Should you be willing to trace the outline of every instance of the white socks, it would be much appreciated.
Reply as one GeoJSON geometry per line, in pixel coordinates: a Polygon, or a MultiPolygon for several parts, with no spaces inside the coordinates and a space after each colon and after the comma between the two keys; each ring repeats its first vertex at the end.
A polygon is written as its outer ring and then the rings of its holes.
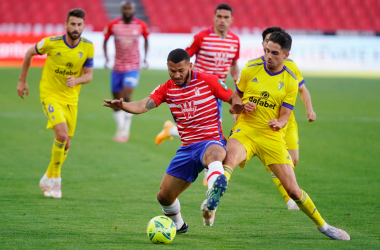
{"type": "Polygon", "coordinates": [[[208,174],[207,178],[208,184],[208,189],[210,190],[213,186],[214,182],[217,178],[219,175],[224,174],[224,170],[222,162],[218,161],[214,161],[208,165],[208,174]]]}
{"type": "Polygon", "coordinates": [[[120,111],[114,111],[113,115],[117,126],[117,129],[122,129],[125,125],[125,112],[122,110],[118,110],[120,111]]]}
{"type": "Polygon", "coordinates": [[[174,203],[172,205],[168,206],[162,206],[162,210],[164,214],[173,220],[173,221],[176,225],[176,229],[178,230],[183,226],[184,222],[181,216],[180,209],[180,204],[178,199],[176,199],[174,203]]]}
{"type": "Polygon", "coordinates": [[[180,137],[179,134],[177,126],[175,125],[176,126],[172,126],[169,130],[168,132],[169,136],[178,137],[180,137]]]}
{"type": "Polygon", "coordinates": [[[119,111],[115,111],[113,115],[114,115],[114,117],[117,127],[118,130],[122,130],[123,132],[123,136],[125,136],[129,135],[131,125],[133,114],[121,110],[119,111]]]}

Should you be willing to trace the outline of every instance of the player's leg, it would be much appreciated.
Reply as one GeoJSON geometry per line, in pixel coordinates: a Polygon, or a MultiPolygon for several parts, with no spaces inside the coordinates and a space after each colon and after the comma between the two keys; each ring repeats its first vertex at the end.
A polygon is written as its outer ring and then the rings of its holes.
{"type": "MultiPolygon", "coordinates": [[[[125,102],[131,102],[132,100],[132,94],[135,88],[137,87],[139,79],[139,71],[137,70],[133,70],[125,72],[123,79],[123,83],[122,96],[125,102]]],[[[123,112],[124,116],[124,126],[122,130],[122,137],[126,139],[125,140],[126,142],[129,138],[130,133],[130,129],[132,121],[133,113],[123,112]]]]}
{"type": "MultiPolygon", "coordinates": [[[[123,84],[124,72],[120,72],[112,71],[111,76],[111,90],[114,99],[119,99],[123,97],[122,92],[123,88],[123,84]]],[[[113,115],[115,120],[117,129],[114,137],[114,141],[119,142],[125,142],[126,138],[122,136],[122,132],[124,128],[125,124],[125,115],[123,110],[118,110],[120,111],[113,111],[113,115]]]]}
{"type": "Polygon", "coordinates": [[[162,207],[162,210],[165,215],[172,219],[175,224],[177,229],[177,233],[185,233],[188,229],[188,225],[183,221],[180,210],[180,205],[179,201],[177,197],[191,185],[191,183],[166,173],[165,173],[160,186],[160,189],[157,195],[157,198],[162,207]]]}
{"type": "Polygon", "coordinates": [[[236,138],[231,137],[228,141],[226,146],[227,154],[225,159],[223,163],[224,171],[228,181],[230,180],[232,173],[232,172],[236,166],[240,164],[244,164],[245,166],[245,162],[248,156],[247,151],[245,147],[241,142],[241,141],[236,138]]]}
{"type": "Polygon", "coordinates": [[[348,234],[344,231],[331,226],[327,224],[321,216],[319,212],[311,199],[306,192],[300,189],[297,183],[293,168],[290,164],[272,164],[268,166],[272,171],[279,179],[285,189],[289,195],[297,204],[301,211],[303,211],[317,226],[319,231],[333,239],[344,240],[349,240],[350,238],[348,234]]]}
{"type": "MultiPolygon", "coordinates": [[[[295,120],[291,120],[293,121],[289,121],[284,139],[288,148],[289,153],[292,158],[294,167],[297,165],[299,156],[298,150],[299,146],[298,131],[297,124],[295,120]]],[[[272,179],[285,201],[289,210],[299,210],[299,209],[296,203],[290,197],[285,190],[280,181],[273,173],[271,173],[272,179]]]]}
{"type": "Polygon", "coordinates": [[[156,136],[155,141],[156,145],[157,145],[161,144],[164,140],[169,139],[173,140],[173,137],[180,137],[179,134],[177,127],[172,121],[168,120],[164,122],[163,130],[156,136]]]}

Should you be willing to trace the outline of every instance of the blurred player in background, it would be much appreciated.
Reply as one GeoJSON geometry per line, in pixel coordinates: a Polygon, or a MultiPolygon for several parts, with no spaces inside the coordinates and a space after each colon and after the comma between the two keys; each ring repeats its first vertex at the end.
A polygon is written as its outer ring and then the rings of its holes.
{"type": "MultiPolygon", "coordinates": [[[[111,89],[114,99],[118,99],[123,98],[126,102],[130,102],[133,90],[137,87],[139,79],[140,69],[139,39],[141,35],[145,38],[144,47],[144,68],[148,67],[146,59],[148,48],[148,39],[149,31],[146,23],[134,17],[135,11],[135,3],[130,1],[121,1],[121,9],[122,17],[115,19],[108,24],[104,31],[105,37],[103,46],[106,63],[106,68],[109,61],[107,50],[107,42],[111,35],[114,35],[116,52],[115,59],[115,63],[112,71],[111,80],[111,89]]],[[[115,111],[114,116],[117,126],[117,130],[113,140],[124,143],[129,140],[130,129],[133,114],[127,112],[119,111],[115,111]]]]}
{"type": "Polygon", "coordinates": [[[193,71],[188,53],[182,49],[175,49],[169,53],[167,60],[168,70],[171,79],[164,84],[159,86],[146,98],[137,102],[125,102],[121,99],[113,100],[105,100],[104,106],[110,107],[116,110],[121,110],[136,114],[144,113],[158,106],[163,102],[167,102],[180,132],[182,144],[169,165],[163,178],[157,198],[162,207],[164,214],[172,219],[176,225],[178,233],[185,233],[189,227],[182,219],[180,211],[180,204],[177,197],[191,185],[203,169],[208,168],[209,188],[207,194],[207,198],[204,202],[209,210],[215,210],[227,187],[227,183],[222,164],[226,154],[225,149],[225,142],[219,117],[218,106],[216,98],[220,99],[231,104],[230,113],[251,112],[253,109],[243,105],[239,96],[235,94],[220,80],[215,76],[193,71]]]}
{"type": "Polygon", "coordinates": [[[93,76],[93,67],[94,47],[91,41],[81,37],[85,24],[85,12],[81,9],[73,9],[68,12],[65,26],[67,31],[65,35],[48,37],[43,39],[34,47],[32,47],[27,51],[23,62],[22,69],[17,88],[18,95],[24,99],[24,94],[28,95],[28,84],[26,83],[27,73],[33,56],[37,55],[48,54],[44,67],[40,84],[40,97],[43,109],[48,119],[47,129],[52,128],[55,133],[55,137],[52,150],[52,155],[50,163],[46,172],[40,180],[40,186],[43,190],[44,197],[62,198],[61,185],[61,167],[66,158],[76,126],[78,98],[82,84],[90,82],[93,76]]]}
{"type": "MultiPolygon", "coordinates": [[[[194,70],[205,73],[215,75],[225,83],[229,69],[234,82],[238,79],[239,71],[237,61],[239,57],[240,45],[239,38],[229,30],[233,20],[233,10],[228,4],[221,4],[216,7],[213,19],[214,21],[214,26],[202,31],[195,35],[192,43],[186,50],[190,56],[196,55],[194,70]]],[[[177,128],[171,121],[165,121],[164,128],[156,137],[155,143],[159,145],[166,139],[179,136],[177,128]]],[[[222,101],[218,100],[218,111],[222,118],[222,101]]],[[[206,180],[207,171],[205,171],[205,177],[202,184],[207,187],[207,178],[206,180]]]]}
{"type": "Polygon", "coordinates": [[[297,205],[315,224],[320,232],[333,239],[340,240],[350,240],[350,236],[343,230],[331,226],[325,222],[311,199],[305,191],[299,188],[295,175],[293,162],[284,139],[288,120],[296,103],[299,80],[292,70],[288,69],[284,64],[289,55],[292,43],[292,37],[285,32],[277,31],[271,34],[266,45],[266,57],[264,61],[248,65],[242,70],[236,85],[235,91],[242,97],[244,103],[251,102],[255,103],[257,107],[254,112],[239,115],[237,122],[232,130],[226,146],[227,154],[224,164],[224,169],[231,169],[224,172],[228,180],[233,169],[239,164],[242,168],[251,157],[258,156],[264,165],[267,171],[273,172],[281,182],[288,195],[295,201],[297,205]]]}
{"type": "MultiPolygon", "coordinates": [[[[316,118],[316,113],[314,112],[309,91],[308,90],[305,85],[305,81],[302,75],[295,62],[288,58],[284,61],[284,65],[294,73],[298,81],[298,91],[300,94],[301,99],[306,109],[306,113],[309,122],[313,122],[316,118]]],[[[294,167],[297,165],[299,158],[299,145],[298,128],[296,120],[293,112],[291,112],[288,123],[286,129],[285,137],[285,141],[287,145],[289,154],[291,155],[293,161],[294,167]]],[[[277,31],[284,32],[283,28],[277,27],[269,27],[264,30],[262,34],[263,40],[262,44],[264,51],[264,56],[251,60],[246,64],[246,68],[259,63],[262,63],[267,60],[267,56],[265,52],[266,47],[270,36],[273,32],[277,31]]],[[[289,196],[283,187],[281,183],[277,177],[271,172],[272,178],[278,189],[283,196],[289,210],[300,210],[296,204],[289,196]]],[[[238,115],[234,115],[234,116],[235,123],[238,115]]]]}

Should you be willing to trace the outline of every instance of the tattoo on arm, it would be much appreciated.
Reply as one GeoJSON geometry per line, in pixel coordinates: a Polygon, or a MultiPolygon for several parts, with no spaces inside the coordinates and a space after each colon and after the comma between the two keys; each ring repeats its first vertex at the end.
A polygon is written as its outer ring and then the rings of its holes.
{"type": "Polygon", "coordinates": [[[151,97],[147,102],[145,108],[149,110],[153,108],[157,107],[157,106],[153,99],[151,97]]]}

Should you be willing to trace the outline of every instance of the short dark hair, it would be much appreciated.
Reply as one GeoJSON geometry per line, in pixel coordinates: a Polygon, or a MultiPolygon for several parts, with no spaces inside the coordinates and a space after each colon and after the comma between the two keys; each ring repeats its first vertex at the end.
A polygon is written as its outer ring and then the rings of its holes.
{"type": "Polygon", "coordinates": [[[286,32],[285,32],[276,31],[272,33],[269,38],[269,41],[271,41],[280,45],[282,50],[288,51],[289,52],[291,50],[292,40],[291,36],[286,32]]]}
{"type": "Polygon", "coordinates": [[[179,48],[176,49],[171,51],[168,56],[167,58],[167,62],[172,61],[170,62],[177,63],[178,63],[184,60],[187,60],[185,61],[190,62],[190,57],[186,50],[179,48]]]}
{"type": "Polygon", "coordinates": [[[263,41],[264,41],[266,36],[271,33],[278,31],[283,32],[285,32],[285,30],[280,27],[276,26],[271,26],[273,27],[269,27],[265,29],[262,33],[263,41]]]}
{"type": "Polygon", "coordinates": [[[83,18],[81,19],[85,20],[85,11],[83,9],[77,8],[76,9],[72,9],[68,12],[66,22],[68,22],[70,16],[73,16],[79,18],[83,18]]]}
{"type": "Polygon", "coordinates": [[[232,7],[227,4],[223,3],[224,4],[219,4],[215,9],[215,14],[217,10],[221,10],[222,9],[231,11],[231,16],[233,13],[232,7]]]}

